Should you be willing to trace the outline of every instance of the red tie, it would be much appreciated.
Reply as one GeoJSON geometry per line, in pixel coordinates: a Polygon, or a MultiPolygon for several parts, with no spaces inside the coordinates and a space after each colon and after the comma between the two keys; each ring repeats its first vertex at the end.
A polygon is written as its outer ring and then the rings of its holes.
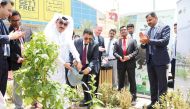
{"type": "Polygon", "coordinates": [[[87,58],[86,54],[87,56],[86,50],[87,52],[87,44],[85,44],[85,46],[83,50],[82,57],[82,62],[83,68],[82,68],[83,70],[86,66],[86,56],[87,58]]]}
{"type": "Polygon", "coordinates": [[[126,42],[126,38],[123,38],[123,54],[125,57],[127,53],[126,42]]]}

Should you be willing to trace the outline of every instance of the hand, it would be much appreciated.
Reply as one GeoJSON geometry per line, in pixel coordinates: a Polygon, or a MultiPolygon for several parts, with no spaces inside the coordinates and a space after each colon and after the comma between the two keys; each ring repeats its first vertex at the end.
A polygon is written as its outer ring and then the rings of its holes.
{"type": "Polygon", "coordinates": [[[82,65],[79,61],[76,66],[78,71],[81,71],[82,67],[82,65]]]}
{"type": "Polygon", "coordinates": [[[128,56],[124,56],[124,60],[127,61],[131,58],[128,56]]]}
{"type": "Polygon", "coordinates": [[[105,47],[104,49],[101,45],[99,48],[99,51],[103,52],[104,50],[105,52],[105,47]]]}
{"type": "Polygon", "coordinates": [[[72,70],[71,65],[70,63],[66,63],[64,64],[65,68],[67,68],[68,70],[72,70]]]}
{"type": "Polygon", "coordinates": [[[108,64],[108,58],[106,57],[102,59],[102,63],[106,64],[107,62],[108,64]]]}
{"type": "Polygon", "coordinates": [[[8,70],[8,78],[9,80],[13,80],[14,76],[13,78],[13,73],[11,69],[9,72],[8,70]]]}
{"type": "Polygon", "coordinates": [[[148,44],[149,43],[149,39],[148,38],[146,39],[140,39],[140,42],[143,44],[148,44]]]}
{"type": "Polygon", "coordinates": [[[23,63],[24,59],[25,58],[19,57],[17,61],[17,63],[23,63]]]}
{"type": "Polygon", "coordinates": [[[86,68],[82,71],[84,75],[85,75],[89,74],[90,70],[89,68],[86,68]]]}
{"type": "Polygon", "coordinates": [[[141,32],[139,33],[140,41],[142,44],[146,44],[149,43],[149,39],[148,36],[145,35],[141,32]]]}
{"type": "Polygon", "coordinates": [[[82,64],[81,63],[76,61],[75,59],[73,62],[73,65],[78,69],[76,70],[81,71],[82,67],[82,64]]]}
{"type": "Polygon", "coordinates": [[[121,57],[119,58],[121,62],[125,62],[125,60],[121,57]]]}
{"type": "Polygon", "coordinates": [[[25,32],[19,31],[14,31],[16,32],[11,32],[9,35],[9,39],[11,40],[18,39],[25,36],[25,32]]]}
{"type": "Polygon", "coordinates": [[[78,63],[76,60],[73,60],[73,65],[76,67],[78,63]]]}

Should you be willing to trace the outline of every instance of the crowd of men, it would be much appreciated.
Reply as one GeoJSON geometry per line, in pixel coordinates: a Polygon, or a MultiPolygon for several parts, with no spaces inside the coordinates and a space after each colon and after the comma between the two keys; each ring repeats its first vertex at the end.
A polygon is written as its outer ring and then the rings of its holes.
{"type": "MultiPolygon", "coordinates": [[[[147,62],[147,69],[150,85],[151,104],[148,105],[148,109],[151,109],[154,104],[159,101],[159,97],[167,92],[167,66],[170,62],[170,59],[167,47],[170,39],[170,26],[158,22],[158,18],[156,13],[152,12],[147,14],[146,19],[148,26],[150,26],[146,33],[139,33],[139,35],[134,34],[134,24],[129,24],[126,26],[121,26],[119,29],[119,35],[120,36],[116,37],[117,30],[113,28],[109,29],[108,38],[101,36],[103,28],[102,26],[98,25],[92,30],[90,29],[84,29],[82,36],[73,37],[74,46],[78,54],[73,58],[77,58],[76,65],[78,70],[80,70],[84,75],[82,80],[90,89],[89,82],[91,77],[89,74],[96,75],[96,82],[94,85],[96,86],[96,90],[94,93],[98,92],[99,80],[99,76],[101,68],[103,57],[112,68],[113,74],[113,81],[112,86],[120,91],[126,85],[126,79],[129,83],[129,89],[132,96],[132,103],[135,104],[137,97],[137,92],[135,75],[136,63],[138,63],[140,69],[147,62]],[[143,58],[142,57],[146,58],[146,62],[143,58]]],[[[11,0],[3,0],[0,4],[0,90],[3,96],[5,95],[8,76],[8,71],[14,72],[20,68],[25,60],[22,54],[24,50],[23,44],[30,41],[32,33],[31,29],[27,27],[23,27],[21,23],[21,14],[17,11],[11,11],[14,4],[11,0]],[[9,29],[7,29],[3,21],[4,19],[8,19],[10,23],[9,29]]],[[[65,17],[57,18],[55,23],[57,31],[61,33],[65,31],[69,24],[68,18],[65,17]]],[[[13,96],[16,109],[23,108],[22,100],[15,91],[18,86],[17,82],[14,80],[13,96]]],[[[175,77],[175,65],[176,45],[176,41],[175,39],[172,57],[172,71],[171,69],[172,76],[173,81],[175,77]]],[[[84,95],[84,100],[80,102],[80,106],[86,106],[85,102],[91,100],[90,94],[86,92],[87,88],[83,85],[84,95]]],[[[70,70],[70,64],[63,62],[64,66],[62,66],[68,70],[70,70]]],[[[74,63],[75,60],[69,60],[74,63]]],[[[177,25],[175,24],[175,30],[177,25]]],[[[70,85],[68,81],[66,83],[70,85]]]]}

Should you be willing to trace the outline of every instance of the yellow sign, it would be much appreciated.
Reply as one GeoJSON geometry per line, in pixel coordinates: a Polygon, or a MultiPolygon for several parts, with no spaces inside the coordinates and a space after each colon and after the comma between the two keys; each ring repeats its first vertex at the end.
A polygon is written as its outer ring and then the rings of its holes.
{"type": "Polygon", "coordinates": [[[43,0],[45,1],[44,4],[44,19],[46,20],[51,19],[51,16],[56,12],[60,13],[64,13],[64,2],[61,1],[63,0],[54,0],[56,1],[52,0],[43,0]]]}
{"type": "Polygon", "coordinates": [[[39,0],[16,0],[15,4],[16,6],[16,10],[18,10],[21,14],[23,18],[34,19],[38,20],[39,18],[39,0]]]}
{"type": "Polygon", "coordinates": [[[39,21],[43,21],[45,22],[50,21],[54,14],[55,13],[61,13],[65,15],[71,15],[71,0],[15,0],[15,9],[20,12],[21,15],[23,20],[39,21]]]}

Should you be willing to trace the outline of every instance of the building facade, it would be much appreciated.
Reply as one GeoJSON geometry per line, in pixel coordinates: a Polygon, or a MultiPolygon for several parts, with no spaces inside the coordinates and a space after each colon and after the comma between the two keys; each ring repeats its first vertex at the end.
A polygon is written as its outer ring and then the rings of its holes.
{"type": "Polygon", "coordinates": [[[82,24],[87,23],[87,22],[93,25],[93,26],[96,25],[97,21],[97,11],[93,8],[87,5],[79,0],[71,0],[71,14],[74,20],[74,26],[76,29],[80,28],[82,24]]]}

